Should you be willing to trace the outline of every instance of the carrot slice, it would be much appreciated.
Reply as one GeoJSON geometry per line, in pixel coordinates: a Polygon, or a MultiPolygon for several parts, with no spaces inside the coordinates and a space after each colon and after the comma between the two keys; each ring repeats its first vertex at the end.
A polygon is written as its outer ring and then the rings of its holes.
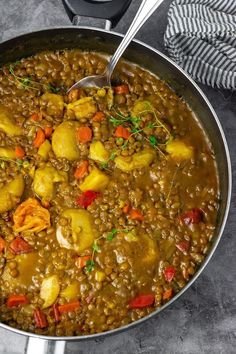
{"type": "Polygon", "coordinates": [[[37,308],[34,311],[34,318],[36,327],[43,329],[44,328],[48,326],[48,324],[47,319],[45,315],[42,311],[41,309],[37,308]]]}
{"type": "Polygon", "coordinates": [[[20,146],[16,146],[15,149],[15,153],[16,157],[20,159],[24,158],[25,154],[25,153],[24,149],[20,146]]]}
{"type": "Polygon", "coordinates": [[[130,210],[130,206],[131,205],[127,204],[123,207],[122,211],[126,214],[128,214],[130,210]]]}
{"type": "Polygon", "coordinates": [[[64,313],[73,311],[77,310],[80,306],[80,302],[78,301],[74,301],[76,302],[73,302],[61,305],[58,306],[58,309],[60,313],[64,313]]]}
{"type": "Polygon", "coordinates": [[[125,85],[120,85],[115,87],[114,90],[116,94],[127,94],[129,93],[129,89],[128,85],[127,85],[123,84],[125,85]]]}
{"type": "Polygon", "coordinates": [[[170,287],[170,289],[167,289],[167,290],[163,292],[163,300],[167,300],[171,298],[172,296],[173,291],[170,287]]]}
{"type": "Polygon", "coordinates": [[[43,131],[40,127],[37,131],[36,135],[33,141],[33,143],[34,147],[39,148],[45,140],[46,139],[44,131],[43,131]]]}
{"type": "Polygon", "coordinates": [[[53,127],[49,126],[46,126],[44,129],[45,136],[46,138],[50,138],[52,134],[53,130],[53,127]]]}
{"type": "Polygon", "coordinates": [[[5,240],[0,236],[0,253],[4,251],[6,244],[5,240]]]}
{"type": "Polygon", "coordinates": [[[29,302],[29,301],[26,295],[18,294],[13,294],[9,296],[7,300],[7,307],[10,308],[15,307],[21,305],[28,304],[29,302]]]}
{"type": "Polygon", "coordinates": [[[76,262],[75,262],[77,267],[81,269],[85,267],[87,263],[87,261],[91,259],[91,256],[80,256],[82,257],[78,257],[76,260],[76,262]]]}
{"type": "Polygon", "coordinates": [[[92,120],[95,122],[100,122],[104,120],[105,118],[105,114],[103,112],[99,111],[93,116],[92,120]]]}
{"type": "Polygon", "coordinates": [[[13,253],[19,255],[17,254],[22,254],[32,252],[33,250],[32,246],[26,241],[22,238],[20,237],[16,237],[10,244],[10,248],[13,253]]]}
{"type": "Polygon", "coordinates": [[[129,130],[121,125],[119,125],[116,129],[114,133],[115,137],[127,139],[129,138],[131,134],[130,134],[129,130]]]}
{"type": "Polygon", "coordinates": [[[82,161],[78,167],[77,167],[75,171],[74,176],[76,179],[80,179],[83,178],[88,171],[89,161],[87,160],[83,160],[85,161],[82,161]]]}
{"type": "Polygon", "coordinates": [[[130,219],[134,220],[143,221],[144,219],[144,217],[140,211],[133,209],[132,208],[129,214],[130,219]]]}
{"type": "Polygon", "coordinates": [[[41,121],[42,119],[42,113],[33,113],[30,117],[30,119],[37,122],[37,121],[41,121]]]}
{"type": "Polygon", "coordinates": [[[86,143],[90,141],[91,141],[92,137],[92,132],[91,128],[90,128],[87,126],[82,126],[84,127],[79,127],[77,130],[77,140],[81,143],[86,143]]]}

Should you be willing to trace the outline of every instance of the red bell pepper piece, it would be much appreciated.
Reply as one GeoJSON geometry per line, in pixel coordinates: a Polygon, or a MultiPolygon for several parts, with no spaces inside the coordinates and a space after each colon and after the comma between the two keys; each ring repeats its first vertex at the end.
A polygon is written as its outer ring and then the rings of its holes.
{"type": "Polygon", "coordinates": [[[42,329],[47,327],[48,325],[47,319],[45,315],[41,309],[38,308],[34,310],[34,314],[35,326],[42,329]]]}
{"type": "Polygon", "coordinates": [[[15,307],[21,305],[27,304],[29,301],[26,295],[18,294],[20,295],[16,294],[13,294],[9,296],[7,300],[7,307],[10,308],[15,307]]]}
{"type": "Polygon", "coordinates": [[[200,223],[203,219],[203,211],[201,209],[197,208],[193,208],[192,210],[187,211],[180,216],[180,218],[185,225],[196,224],[200,223]]]}
{"type": "Polygon", "coordinates": [[[26,241],[22,238],[20,237],[16,237],[10,244],[10,248],[12,252],[18,255],[18,254],[22,254],[32,252],[33,250],[32,246],[26,241]]]}
{"type": "Polygon", "coordinates": [[[52,306],[53,312],[53,316],[56,323],[60,321],[60,314],[59,309],[57,304],[55,304],[52,306]]]}
{"type": "Polygon", "coordinates": [[[164,273],[165,280],[169,283],[172,281],[175,275],[176,271],[174,267],[172,266],[168,266],[170,267],[165,268],[164,273]]]}
{"type": "Polygon", "coordinates": [[[154,294],[144,294],[136,297],[129,302],[129,308],[133,309],[138,308],[142,308],[150,306],[154,304],[155,298],[154,294]]]}
{"type": "Polygon", "coordinates": [[[181,241],[176,244],[176,246],[181,252],[185,253],[189,249],[190,245],[189,241],[185,240],[181,241]]]}
{"type": "Polygon", "coordinates": [[[93,203],[93,202],[100,194],[101,193],[90,190],[86,190],[88,191],[83,192],[81,196],[78,199],[77,197],[76,203],[80,206],[86,209],[87,207],[93,203]]]}

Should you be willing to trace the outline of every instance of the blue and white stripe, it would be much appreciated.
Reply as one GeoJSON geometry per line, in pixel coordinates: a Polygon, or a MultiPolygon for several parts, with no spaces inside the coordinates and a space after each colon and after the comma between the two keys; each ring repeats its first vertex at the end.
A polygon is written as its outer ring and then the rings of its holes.
{"type": "Polygon", "coordinates": [[[168,23],[164,39],[166,48],[169,53],[171,58],[174,60],[196,80],[214,87],[236,90],[236,0],[174,0],[170,7],[168,14],[168,23]]]}

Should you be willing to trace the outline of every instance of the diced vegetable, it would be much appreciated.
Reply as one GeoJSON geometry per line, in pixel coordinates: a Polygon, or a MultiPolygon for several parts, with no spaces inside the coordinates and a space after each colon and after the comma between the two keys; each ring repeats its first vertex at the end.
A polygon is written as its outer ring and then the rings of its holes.
{"type": "Polygon", "coordinates": [[[103,112],[99,111],[97,112],[96,112],[92,119],[94,123],[95,122],[100,122],[104,120],[105,118],[105,114],[103,112]]]}
{"type": "Polygon", "coordinates": [[[100,194],[99,192],[91,191],[93,190],[89,190],[84,192],[83,192],[81,196],[76,200],[76,204],[86,209],[87,207],[93,203],[93,202],[100,194]]]}
{"type": "Polygon", "coordinates": [[[45,315],[41,309],[38,308],[34,310],[34,317],[35,325],[37,328],[41,328],[42,329],[47,327],[48,325],[47,319],[45,315]]]}
{"type": "Polygon", "coordinates": [[[94,168],[85,179],[81,185],[79,187],[82,191],[91,190],[95,191],[99,191],[103,189],[108,185],[109,181],[109,177],[98,169],[94,168]]]}
{"type": "Polygon", "coordinates": [[[89,162],[88,160],[83,160],[85,161],[82,161],[76,169],[74,173],[74,177],[79,180],[80,179],[84,177],[88,172],[89,162]]]}
{"type": "Polygon", "coordinates": [[[114,133],[115,137],[127,139],[129,138],[131,134],[128,129],[124,127],[121,125],[117,126],[117,127],[114,133]]]}
{"type": "Polygon", "coordinates": [[[135,153],[131,156],[126,157],[120,156],[116,157],[114,161],[115,161],[116,167],[125,172],[129,172],[133,170],[134,169],[140,169],[146,167],[147,167],[151,164],[155,157],[155,153],[153,150],[149,149],[144,149],[140,152],[135,153]]]}
{"type": "Polygon", "coordinates": [[[131,209],[130,213],[129,211],[129,215],[130,219],[134,220],[143,221],[144,219],[144,217],[140,211],[134,209],[131,209]]]}
{"type": "Polygon", "coordinates": [[[203,219],[203,211],[201,209],[197,208],[193,208],[192,210],[187,211],[180,216],[180,218],[184,223],[184,224],[188,225],[192,224],[196,224],[200,223],[203,219]]]}
{"type": "Polygon", "coordinates": [[[76,302],[73,302],[65,304],[58,306],[58,309],[60,313],[65,313],[75,311],[80,307],[80,302],[78,301],[74,301],[76,302]]]}
{"type": "Polygon", "coordinates": [[[60,290],[60,286],[59,279],[57,275],[53,275],[49,277],[44,279],[43,279],[40,290],[40,296],[42,300],[44,300],[43,308],[45,308],[49,307],[53,304],[54,304],[59,294],[60,290]]]}
{"type": "Polygon", "coordinates": [[[177,243],[176,242],[176,247],[182,252],[184,253],[187,252],[190,246],[190,245],[189,241],[185,240],[181,241],[177,243]]]}
{"type": "Polygon", "coordinates": [[[114,104],[114,95],[113,90],[112,88],[108,88],[107,95],[107,103],[108,109],[111,109],[114,104]]]}
{"type": "Polygon", "coordinates": [[[18,206],[14,213],[13,218],[14,224],[12,229],[16,232],[39,232],[49,227],[50,227],[50,214],[48,210],[42,207],[36,199],[32,198],[29,198],[18,206]]]}
{"type": "Polygon", "coordinates": [[[58,183],[62,182],[66,182],[68,178],[66,172],[62,171],[57,171],[53,166],[49,165],[46,166],[38,169],[35,172],[33,184],[33,189],[37,196],[38,196],[44,200],[50,201],[53,198],[55,190],[55,184],[58,183]]]}
{"type": "Polygon", "coordinates": [[[6,244],[5,240],[0,236],[0,253],[2,253],[4,251],[6,244]]]}
{"type": "Polygon", "coordinates": [[[71,237],[67,240],[63,235],[61,228],[58,227],[57,232],[57,239],[59,243],[62,247],[74,249],[78,253],[90,247],[98,236],[98,232],[95,227],[92,216],[88,211],[80,209],[66,209],[61,215],[66,218],[70,222],[71,230],[71,237]]]}
{"type": "Polygon", "coordinates": [[[109,153],[105,148],[102,142],[100,141],[96,141],[90,144],[90,159],[103,163],[103,162],[107,162],[107,161],[109,158],[109,153]]]}
{"type": "Polygon", "coordinates": [[[75,281],[69,285],[63,290],[61,291],[60,295],[66,299],[66,300],[70,301],[76,299],[79,293],[79,283],[76,281],[75,281]]]}
{"type": "Polygon", "coordinates": [[[2,213],[8,211],[12,209],[17,205],[20,200],[20,198],[23,194],[25,185],[23,176],[21,175],[17,175],[13,180],[0,189],[0,213],[2,213]]]}
{"type": "Polygon", "coordinates": [[[162,295],[163,300],[168,300],[172,297],[173,291],[173,289],[171,288],[169,289],[168,289],[163,292],[163,297],[162,295]]]}
{"type": "Polygon", "coordinates": [[[56,323],[57,323],[61,320],[60,316],[60,312],[59,311],[58,306],[57,304],[53,304],[52,308],[53,310],[53,316],[56,323]]]}
{"type": "Polygon", "coordinates": [[[127,94],[129,93],[129,89],[128,85],[122,84],[124,85],[121,85],[114,87],[114,90],[116,94],[127,94]]]}
{"type": "Polygon", "coordinates": [[[74,111],[75,115],[77,119],[88,118],[92,118],[96,112],[97,110],[96,105],[92,97],[84,97],[86,98],[82,98],[72,103],[70,103],[67,105],[67,109],[70,110],[74,111]]]}
{"type": "Polygon", "coordinates": [[[87,126],[82,126],[78,128],[77,127],[76,136],[76,137],[79,143],[83,144],[91,141],[92,139],[92,129],[87,126]]]}
{"type": "Polygon", "coordinates": [[[68,100],[70,103],[73,102],[77,101],[81,95],[81,89],[75,89],[77,88],[73,89],[68,93],[68,100]]]}
{"type": "Polygon", "coordinates": [[[43,117],[42,118],[42,113],[33,113],[30,117],[30,119],[36,122],[41,121],[43,117]]]}
{"type": "Polygon", "coordinates": [[[36,135],[33,141],[33,146],[36,148],[38,148],[44,143],[45,139],[45,135],[44,131],[40,128],[39,128],[36,133],[36,135]]]}
{"type": "Polygon", "coordinates": [[[167,144],[166,149],[167,153],[169,153],[172,158],[178,160],[184,160],[191,159],[193,156],[193,149],[190,145],[189,147],[185,142],[182,141],[174,140],[167,144]]]}
{"type": "Polygon", "coordinates": [[[44,129],[45,134],[46,138],[50,138],[52,134],[53,130],[53,127],[51,126],[46,126],[44,129]]]}
{"type": "Polygon", "coordinates": [[[14,149],[6,147],[0,147],[0,157],[13,160],[14,159],[16,159],[17,155],[16,157],[16,153],[14,149]]]}
{"type": "Polygon", "coordinates": [[[43,159],[47,160],[48,158],[49,152],[51,151],[51,147],[52,148],[50,143],[49,140],[45,140],[39,148],[38,151],[38,155],[40,155],[43,159]]]}
{"type": "Polygon", "coordinates": [[[55,129],[55,130],[52,136],[52,148],[57,158],[65,158],[71,161],[79,159],[80,155],[79,150],[77,145],[76,132],[76,131],[79,126],[80,125],[76,122],[72,121],[66,121],[62,123],[55,129]]]}
{"type": "Polygon", "coordinates": [[[16,146],[15,149],[15,154],[16,158],[21,159],[23,159],[25,155],[25,153],[24,149],[20,146],[16,146]]]}
{"type": "Polygon", "coordinates": [[[76,266],[81,269],[85,267],[87,263],[87,261],[91,260],[91,256],[81,256],[77,258],[75,262],[76,266]]]}
{"type": "Polygon", "coordinates": [[[22,135],[23,133],[23,129],[17,125],[7,108],[0,104],[0,130],[4,131],[7,135],[11,136],[15,136],[22,135]]]}
{"type": "Polygon", "coordinates": [[[64,103],[63,96],[56,94],[48,92],[47,92],[43,94],[41,98],[41,103],[44,108],[45,106],[45,108],[47,115],[54,117],[59,117],[59,118],[63,116],[64,107],[64,103]]]}
{"type": "Polygon", "coordinates": [[[145,100],[139,100],[137,101],[136,101],[134,106],[131,112],[131,115],[135,117],[138,117],[144,113],[147,113],[151,108],[151,103],[149,101],[145,100]]]}
{"type": "Polygon", "coordinates": [[[165,279],[169,284],[172,281],[175,275],[176,271],[174,267],[172,266],[170,266],[164,269],[164,275],[165,279]]]}
{"type": "Polygon", "coordinates": [[[105,278],[105,273],[99,270],[96,270],[95,273],[95,280],[99,282],[102,282],[105,278]]]}
{"type": "Polygon", "coordinates": [[[7,300],[7,307],[9,308],[16,307],[20,305],[24,305],[29,303],[29,301],[26,295],[18,294],[13,294],[9,296],[7,300]]]}
{"type": "Polygon", "coordinates": [[[148,307],[153,305],[155,301],[155,297],[154,294],[142,294],[144,295],[140,295],[133,299],[129,302],[129,308],[133,309],[138,308],[143,308],[148,307]]]}
{"type": "Polygon", "coordinates": [[[28,253],[33,251],[33,247],[25,240],[21,237],[17,237],[10,243],[9,247],[12,252],[17,255],[22,254],[28,253]]]}

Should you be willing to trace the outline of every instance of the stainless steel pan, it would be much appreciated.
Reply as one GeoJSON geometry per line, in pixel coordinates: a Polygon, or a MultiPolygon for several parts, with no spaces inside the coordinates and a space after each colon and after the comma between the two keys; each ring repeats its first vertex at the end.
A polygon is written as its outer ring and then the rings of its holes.
{"type": "MultiPolygon", "coordinates": [[[[211,142],[216,155],[216,162],[218,167],[220,188],[220,204],[214,238],[210,252],[198,271],[184,288],[173,298],[166,304],[149,315],[133,323],[127,325],[121,328],[115,329],[104,333],[73,337],[53,337],[38,335],[13,328],[5,324],[0,324],[1,327],[11,331],[28,337],[28,349],[25,351],[29,354],[39,354],[46,353],[63,354],[65,347],[66,341],[79,341],[98,338],[124,331],[153,317],[170,305],[175,301],[189,288],[202,272],[212,256],[219,242],[223,232],[229,210],[231,194],[231,166],[229,152],[225,136],[218,118],[210,103],[198,86],[195,83],[186,73],[167,57],[155,49],[139,41],[134,40],[125,53],[124,58],[134,63],[141,65],[167,82],[177,93],[183,97],[195,113],[199,122],[202,126],[209,138],[211,142]]],[[[61,28],[47,29],[27,34],[11,39],[0,44],[0,66],[8,62],[13,62],[23,57],[29,56],[44,50],[55,50],[75,48],[79,48],[85,50],[97,51],[112,54],[117,47],[123,36],[117,33],[90,27],[63,27],[61,28]]]]}

